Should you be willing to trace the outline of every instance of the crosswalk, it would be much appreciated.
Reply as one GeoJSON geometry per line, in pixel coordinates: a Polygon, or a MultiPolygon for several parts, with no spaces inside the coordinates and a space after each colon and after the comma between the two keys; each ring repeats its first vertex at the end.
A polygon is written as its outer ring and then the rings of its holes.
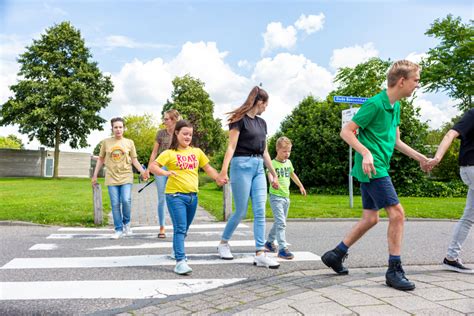
{"type": "MultiPolygon", "coordinates": [[[[167,227],[168,238],[161,240],[156,238],[159,226],[145,226],[133,228],[133,235],[119,240],[111,240],[112,229],[102,228],[61,228],[45,237],[46,241],[29,247],[28,256],[13,259],[0,267],[0,271],[6,271],[13,279],[0,282],[0,301],[10,300],[85,299],[136,299],[165,298],[169,296],[196,293],[242,281],[250,277],[250,272],[260,268],[250,268],[253,261],[255,243],[249,227],[241,223],[234,234],[234,238],[231,243],[235,260],[222,260],[217,256],[216,247],[225,224],[221,223],[191,225],[185,246],[189,264],[194,270],[191,276],[184,277],[176,275],[171,271],[176,262],[169,257],[172,246],[172,227],[167,227]],[[35,274],[35,281],[17,281],[15,273],[35,274]],[[101,275],[107,275],[107,280],[101,275]]],[[[288,261],[276,258],[274,253],[269,255],[280,261],[285,261],[285,265],[300,262],[317,262],[321,258],[312,252],[296,251],[294,260],[288,261]]]]}

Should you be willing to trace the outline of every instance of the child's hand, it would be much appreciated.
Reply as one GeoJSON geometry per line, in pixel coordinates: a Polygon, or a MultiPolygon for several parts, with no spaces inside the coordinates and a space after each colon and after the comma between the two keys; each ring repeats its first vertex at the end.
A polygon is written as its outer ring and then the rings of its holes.
{"type": "Polygon", "coordinates": [[[177,173],[174,171],[167,171],[166,176],[168,177],[173,176],[177,176],[177,173]]]}
{"type": "Polygon", "coordinates": [[[300,193],[305,196],[307,195],[306,191],[304,187],[300,187],[300,193]]]}
{"type": "Polygon", "coordinates": [[[228,179],[227,173],[223,173],[221,172],[216,179],[217,180],[215,180],[218,185],[221,186],[224,184],[228,183],[229,177],[228,179]],[[221,183],[223,184],[218,184],[221,183]]]}
{"type": "Polygon", "coordinates": [[[279,185],[278,178],[273,178],[272,182],[271,183],[272,187],[275,189],[279,189],[279,185]]]}
{"type": "Polygon", "coordinates": [[[216,178],[216,180],[215,180],[217,185],[220,186],[222,186],[228,183],[229,182],[225,179],[216,178]]]}

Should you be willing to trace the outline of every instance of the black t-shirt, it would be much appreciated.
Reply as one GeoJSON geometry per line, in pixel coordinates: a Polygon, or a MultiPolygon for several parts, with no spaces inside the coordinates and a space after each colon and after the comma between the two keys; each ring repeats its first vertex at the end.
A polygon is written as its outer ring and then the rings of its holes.
{"type": "Polygon", "coordinates": [[[461,138],[461,143],[459,157],[459,166],[474,166],[474,107],[465,113],[461,119],[452,129],[456,131],[460,134],[458,138],[461,138]]]}
{"type": "Polygon", "coordinates": [[[265,148],[266,144],[267,126],[265,120],[257,116],[256,115],[253,119],[246,115],[240,120],[229,124],[229,130],[236,129],[240,131],[238,140],[234,155],[236,156],[263,155],[265,148]]]}

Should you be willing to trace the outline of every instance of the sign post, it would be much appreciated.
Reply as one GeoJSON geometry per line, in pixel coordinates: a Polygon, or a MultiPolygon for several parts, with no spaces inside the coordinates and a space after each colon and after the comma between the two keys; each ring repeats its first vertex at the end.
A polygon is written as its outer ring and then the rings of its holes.
{"type": "MultiPolygon", "coordinates": [[[[341,129],[347,122],[351,121],[352,117],[356,114],[359,108],[353,108],[352,105],[355,104],[363,104],[368,98],[361,97],[341,96],[334,96],[333,99],[335,103],[349,103],[349,109],[341,111],[342,117],[342,124],[341,129]]],[[[352,172],[352,148],[353,147],[349,146],[349,188],[350,208],[353,208],[353,178],[351,174],[352,172]]]]}

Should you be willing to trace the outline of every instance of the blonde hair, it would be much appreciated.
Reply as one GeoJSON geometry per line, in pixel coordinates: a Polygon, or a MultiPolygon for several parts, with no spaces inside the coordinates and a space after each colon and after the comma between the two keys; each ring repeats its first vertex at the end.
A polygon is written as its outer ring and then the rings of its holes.
{"type": "Polygon", "coordinates": [[[165,111],[164,114],[167,114],[176,122],[180,120],[182,120],[182,118],[178,111],[175,109],[172,109],[165,111]]]}
{"type": "Polygon", "coordinates": [[[228,122],[231,123],[238,121],[247,114],[250,110],[256,106],[259,101],[267,102],[269,97],[267,93],[264,89],[255,86],[250,92],[246,100],[243,105],[236,109],[230,112],[225,113],[229,115],[228,122]]]}
{"type": "Polygon", "coordinates": [[[407,78],[413,73],[420,70],[422,68],[417,64],[407,60],[400,60],[393,63],[393,64],[390,68],[387,74],[387,83],[388,87],[394,87],[400,78],[407,78]]]}
{"type": "Polygon", "coordinates": [[[280,137],[279,137],[276,142],[276,148],[278,149],[289,146],[292,146],[292,143],[290,139],[284,136],[280,137]]]}

